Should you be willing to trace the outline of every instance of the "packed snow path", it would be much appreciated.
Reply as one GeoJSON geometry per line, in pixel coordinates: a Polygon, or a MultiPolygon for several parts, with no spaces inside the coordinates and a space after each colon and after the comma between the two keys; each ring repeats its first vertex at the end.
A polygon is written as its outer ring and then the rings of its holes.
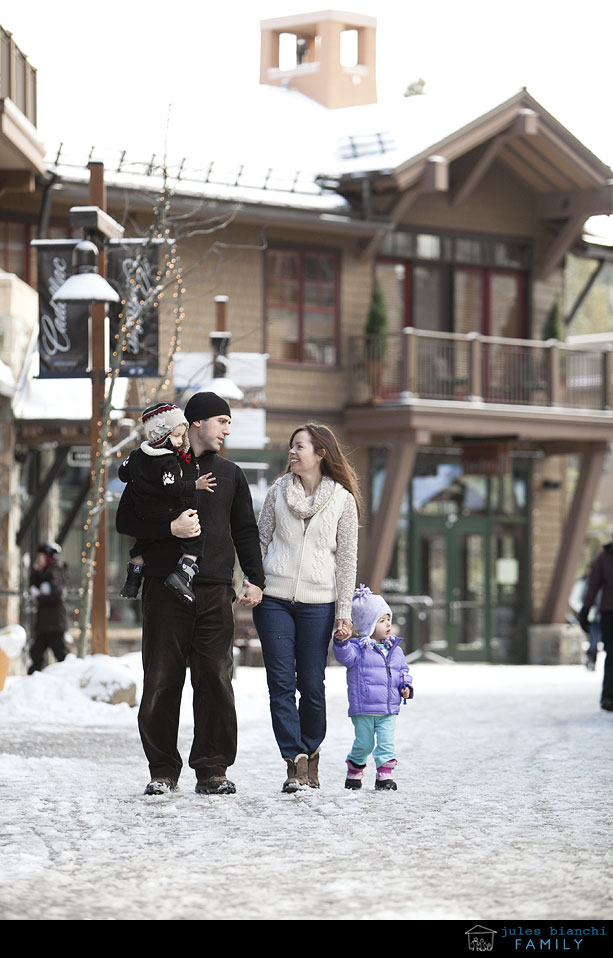
{"type": "MultiPolygon", "coordinates": [[[[235,796],[199,796],[193,792],[193,772],[185,767],[178,792],[153,798],[141,794],[148,778],[138,739],[135,710],[102,705],[61,684],[61,665],[29,679],[13,679],[0,697],[0,806],[2,810],[0,916],[6,920],[232,920],[512,919],[609,918],[611,891],[611,802],[613,714],[598,709],[601,672],[589,673],[582,667],[492,667],[484,665],[413,665],[416,696],[398,716],[398,792],[374,793],[372,765],[361,792],[344,790],[344,759],[353,738],[346,712],[344,669],[328,669],[329,730],[322,754],[322,788],[285,796],[279,791],[285,774],[271,732],[263,670],[239,668],[235,682],[239,719],[239,757],[230,774],[238,788],[235,796]]],[[[188,682],[184,699],[180,747],[186,757],[190,743],[188,682]]],[[[137,670],[138,657],[128,656],[130,667],[137,670]]]]}

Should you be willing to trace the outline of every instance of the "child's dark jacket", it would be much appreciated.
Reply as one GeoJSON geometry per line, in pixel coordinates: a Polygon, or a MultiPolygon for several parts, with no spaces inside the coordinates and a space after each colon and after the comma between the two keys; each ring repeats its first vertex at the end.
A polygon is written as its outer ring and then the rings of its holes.
{"type": "Polygon", "coordinates": [[[146,451],[141,447],[131,453],[119,468],[118,475],[121,481],[131,483],[132,499],[138,516],[143,519],[160,520],[176,518],[184,509],[194,505],[196,489],[194,478],[184,479],[178,455],[165,449],[146,451]]]}

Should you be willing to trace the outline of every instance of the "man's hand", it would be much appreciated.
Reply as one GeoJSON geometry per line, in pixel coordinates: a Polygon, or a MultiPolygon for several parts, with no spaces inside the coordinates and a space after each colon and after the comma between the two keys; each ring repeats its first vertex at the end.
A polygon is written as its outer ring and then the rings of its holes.
{"type": "Polygon", "coordinates": [[[183,512],[175,519],[170,522],[170,530],[173,536],[180,538],[192,538],[200,535],[201,529],[197,511],[193,509],[188,509],[183,512]]]}
{"type": "Polygon", "coordinates": [[[257,586],[245,579],[243,583],[243,588],[237,598],[237,603],[248,607],[254,607],[260,604],[263,594],[261,589],[257,586]]]}

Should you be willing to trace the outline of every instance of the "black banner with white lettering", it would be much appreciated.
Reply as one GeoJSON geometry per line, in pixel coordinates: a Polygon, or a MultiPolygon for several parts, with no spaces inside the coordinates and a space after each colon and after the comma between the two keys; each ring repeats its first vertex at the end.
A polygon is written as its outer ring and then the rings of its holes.
{"type": "Polygon", "coordinates": [[[159,372],[159,351],[157,290],[158,254],[159,243],[144,245],[141,240],[128,241],[110,245],[107,251],[106,267],[107,277],[120,294],[126,305],[109,305],[111,345],[114,349],[114,337],[116,332],[121,330],[122,322],[125,323],[125,332],[119,335],[127,339],[119,375],[128,377],[157,376],[159,372]],[[120,316],[124,312],[125,320],[120,316]]]}
{"type": "Polygon", "coordinates": [[[36,240],[33,244],[36,250],[39,300],[39,353],[40,357],[39,378],[80,378],[88,376],[89,340],[89,308],[87,304],[52,303],[51,298],[71,273],[72,251],[78,240],[36,240]]]}

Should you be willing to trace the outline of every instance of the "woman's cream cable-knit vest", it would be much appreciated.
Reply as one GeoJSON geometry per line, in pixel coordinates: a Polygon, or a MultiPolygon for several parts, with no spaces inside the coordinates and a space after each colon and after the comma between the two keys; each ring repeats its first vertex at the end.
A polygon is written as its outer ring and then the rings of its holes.
{"type": "Polygon", "coordinates": [[[335,601],[337,597],[335,567],[335,556],[337,548],[337,527],[349,494],[342,486],[329,480],[331,487],[323,505],[306,520],[295,515],[288,505],[283,487],[284,483],[292,481],[292,477],[288,475],[279,480],[275,504],[275,530],[264,559],[264,568],[266,579],[266,594],[278,598],[307,603],[322,603],[335,601]]]}

